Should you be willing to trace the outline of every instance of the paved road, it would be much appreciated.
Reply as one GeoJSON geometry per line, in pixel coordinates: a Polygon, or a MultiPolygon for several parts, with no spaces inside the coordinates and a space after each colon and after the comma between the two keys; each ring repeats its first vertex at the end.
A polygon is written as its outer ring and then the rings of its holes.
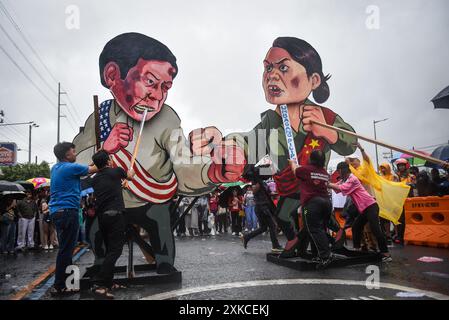
{"type": "MultiPolygon", "coordinates": [[[[285,299],[331,299],[360,300],[403,299],[449,299],[449,250],[414,246],[392,247],[393,262],[379,265],[380,289],[366,289],[366,280],[368,276],[365,265],[354,266],[317,271],[302,272],[273,264],[266,261],[266,253],[272,248],[268,236],[263,236],[250,242],[247,250],[243,249],[239,239],[230,235],[213,237],[177,238],[177,252],[176,267],[182,271],[183,283],[171,284],[135,285],[116,293],[116,299],[285,299]],[[444,262],[424,263],[416,260],[423,256],[430,256],[442,258],[444,262]]],[[[50,266],[54,257],[54,253],[30,253],[26,256],[20,256],[15,259],[1,257],[2,266],[10,260],[10,265],[5,268],[6,272],[11,272],[12,276],[10,280],[2,280],[0,299],[5,299],[8,294],[14,293],[13,285],[18,286],[24,285],[50,266]]],[[[86,252],[77,263],[82,267],[90,265],[93,260],[92,252],[86,252]]],[[[145,263],[142,254],[135,248],[135,263],[145,263]]],[[[70,299],[93,299],[88,293],[72,296],[70,299]]],[[[119,265],[126,265],[126,248],[125,253],[119,261],[119,265]]],[[[52,299],[47,295],[34,294],[33,298],[52,299]]]]}

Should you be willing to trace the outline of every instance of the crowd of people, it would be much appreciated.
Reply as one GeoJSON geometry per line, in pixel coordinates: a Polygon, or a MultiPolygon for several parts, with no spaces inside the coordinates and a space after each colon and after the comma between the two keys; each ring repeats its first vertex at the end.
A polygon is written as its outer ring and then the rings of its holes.
{"type": "MultiPolygon", "coordinates": [[[[240,187],[232,187],[232,193],[224,199],[220,200],[223,195],[224,190],[217,190],[210,194],[201,196],[196,201],[194,197],[183,197],[177,209],[177,216],[179,220],[175,231],[175,235],[181,237],[190,236],[194,237],[208,235],[230,234],[234,236],[242,237],[244,232],[249,232],[256,231],[260,226],[260,222],[255,210],[258,203],[256,193],[251,185],[247,185],[240,187]],[[190,210],[186,210],[191,206],[190,210]]],[[[270,195],[272,201],[276,202],[277,198],[277,194],[270,192],[269,188],[265,185],[264,187],[270,195]]],[[[174,198],[173,201],[177,202],[179,198],[174,198]]]]}
{"type": "MultiPolygon", "coordinates": [[[[399,244],[404,244],[405,214],[403,210],[398,225],[393,228],[391,222],[379,216],[379,206],[371,187],[352,174],[351,170],[357,170],[361,163],[360,159],[350,157],[337,165],[338,183],[331,183],[330,175],[325,168],[325,154],[318,150],[311,152],[309,165],[299,166],[291,160],[290,165],[299,185],[300,208],[292,215],[294,235],[283,248],[278,241],[283,229],[277,217],[278,194],[270,188],[263,179],[257,179],[243,186],[235,186],[228,189],[218,188],[212,193],[198,197],[179,197],[172,199],[177,208],[171,218],[175,237],[215,236],[225,234],[241,238],[245,250],[250,240],[267,231],[270,236],[273,251],[287,258],[293,253],[299,255],[305,254],[310,243],[318,267],[324,268],[334,260],[332,248],[345,242],[345,229],[352,228],[354,250],[379,250],[385,262],[393,260],[388,250],[393,240],[399,244]],[[343,210],[346,221],[342,227],[336,222],[331,190],[347,197],[343,210]]],[[[125,241],[126,228],[123,217],[124,207],[122,188],[123,181],[134,177],[133,169],[126,172],[120,168],[113,168],[112,161],[107,153],[101,150],[93,156],[91,166],[77,165],[74,144],[64,143],[55,146],[55,154],[60,161],[52,170],[52,192],[45,188],[26,192],[26,199],[1,201],[0,253],[5,254],[15,254],[29,250],[51,250],[58,248],[55,283],[51,294],[63,294],[72,292],[65,285],[65,268],[71,264],[72,253],[76,244],[85,245],[90,242],[86,234],[86,226],[94,217],[98,217],[99,229],[107,244],[105,258],[95,279],[94,292],[104,298],[114,298],[110,291],[113,286],[113,268],[122,251],[125,241]],[[80,177],[96,172],[92,182],[95,193],[80,197],[80,177]]],[[[432,169],[430,175],[426,171],[410,166],[406,160],[400,159],[395,162],[396,172],[387,162],[380,165],[378,173],[388,181],[405,182],[410,188],[409,197],[420,197],[449,195],[449,174],[441,175],[439,169],[432,169]]],[[[370,159],[359,144],[364,161],[370,164],[370,159]]]]}
{"type": "MultiPolygon", "coordinates": [[[[55,226],[50,217],[49,203],[50,199],[49,188],[45,187],[34,190],[27,190],[25,198],[21,200],[9,199],[0,202],[1,209],[0,222],[0,254],[5,255],[15,255],[31,251],[53,251],[59,247],[57,234],[55,226]]],[[[88,216],[88,203],[92,196],[83,198],[80,204],[79,216],[80,228],[77,240],[78,245],[83,246],[88,245],[85,230],[86,220],[88,216]]]]}

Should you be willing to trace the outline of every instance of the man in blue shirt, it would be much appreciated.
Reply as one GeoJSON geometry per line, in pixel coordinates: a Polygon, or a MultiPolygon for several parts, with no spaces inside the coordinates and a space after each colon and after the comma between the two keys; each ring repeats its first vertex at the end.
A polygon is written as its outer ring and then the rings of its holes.
{"type": "Polygon", "coordinates": [[[67,288],[65,283],[67,278],[66,269],[72,262],[72,257],[73,251],[76,245],[79,229],[79,210],[81,197],[80,182],[80,177],[97,172],[96,166],[88,166],[75,163],[76,159],[75,145],[68,142],[63,142],[57,144],[54,148],[54,153],[59,162],[51,168],[51,199],[49,204],[50,210],[50,216],[56,228],[59,242],[59,248],[56,261],[55,282],[50,294],[57,295],[75,293],[67,288]]]}

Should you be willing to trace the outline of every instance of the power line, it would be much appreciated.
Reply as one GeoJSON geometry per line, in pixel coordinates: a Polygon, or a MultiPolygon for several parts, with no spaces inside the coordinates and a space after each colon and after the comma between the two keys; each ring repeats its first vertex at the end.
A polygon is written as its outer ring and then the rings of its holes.
{"type": "Polygon", "coordinates": [[[76,133],[76,130],[72,124],[67,117],[63,117],[68,120],[67,121],[74,132],[76,133]]]}
{"type": "Polygon", "coordinates": [[[55,107],[52,102],[51,100],[37,85],[25,72],[16,62],[0,44],[0,48],[3,52],[10,60],[21,72],[30,82],[38,91],[50,104],[54,109],[55,107]]]}
{"type": "MultiPolygon", "coordinates": [[[[25,42],[48,73],[55,83],[59,83],[58,82],[52,73],[43,61],[40,56],[29,41],[20,27],[16,22],[4,4],[0,0],[0,8],[7,17],[16,30],[19,34],[23,40],[25,42]]],[[[22,54],[26,60],[27,60],[39,76],[56,96],[56,93],[47,82],[43,78],[40,74],[28,60],[20,49],[10,37],[2,27],[2,29],[15,46],[22,54]]],[[[73,114],[69,108],[67,108],[71,116],[75,122],[78,121],[81,125],[82,121],[72,101],[68,98],[70,103],[74,109],[75,115],[76,113],[77,119],[73,114]]],[[[66,118],[75,133],[77,132],[68,118],[66,118]]]]}
{"type": "Polygon", "coordinates": [[[56,93],[52,87],[50,85],[44,78],[41,74],[35,67],[16,43],[12,38],[1,24],[0,23],[0,28],[3,32],[8,38],[14,46],[20,53],[25,60],[29,64],[39,77],[52,92],[53,93],[56,95],[56,93]]]}
{"type": "Polygon", "coordinates": [[[43,61],[40,56],[28,40],[22,31],[20,27],[15,21],[13,17],[10,14],[4,4],[0,1],[0,8],[4,13],[15,28],[21,37],[35,55],[39,61],[43,66],[50,76],[54,81],[56,83],[58,82],[49,69],[43,61]]]}
{"type": "MultiPolygon", "coordinates": [[[[25,145],[27,145],[29,141],[28,142],[29,137],[21,132],[16,128],[12,126],[10,127],[3,127],[3,129],[6,129],[10,131],[8,132],[19,137],[22,142],[24,142],[25,145]]],[[[34,147],[35,146],[41,151],[45,153],[48,152],[48,148],[39,143],[35,142],[33,142],[34,147]]],[[[5,116],[5,118],[8,122],[12,122],[7,118],[5,116]]]]}
{"type": "Polygon", "coordinates": [[[77,116],[77,119],[80,124],[80,125],[84,122],[81,119],[81,118],[77,110],[77,109],[73,103],[68,93],[66,95],[69,103],[73,108],[74,111],[76,116],[77,116]]]}

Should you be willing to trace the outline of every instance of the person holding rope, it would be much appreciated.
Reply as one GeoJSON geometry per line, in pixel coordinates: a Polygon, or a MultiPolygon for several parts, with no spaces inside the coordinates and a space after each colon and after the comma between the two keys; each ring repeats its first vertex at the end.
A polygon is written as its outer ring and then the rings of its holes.
{"type": "Polygon", "coordinates": [[[336,192],[350,197],[360,213],[355,219],[352,226],[353,240],[353,245],[355,250],[361,250],[361,244],[363,229],[366,223],[368,222],[377,241],[382,257],[382,262],[388,262],[393,261],[388,249],[386,239],[381,229],[379,219],[379,207],[376,201],[366,190],[356,176],[351,173],[348,162],[341,162],[336,166],[342,180],[339,184],[329,183],[328,187],[332,189],[336,192]]]}

